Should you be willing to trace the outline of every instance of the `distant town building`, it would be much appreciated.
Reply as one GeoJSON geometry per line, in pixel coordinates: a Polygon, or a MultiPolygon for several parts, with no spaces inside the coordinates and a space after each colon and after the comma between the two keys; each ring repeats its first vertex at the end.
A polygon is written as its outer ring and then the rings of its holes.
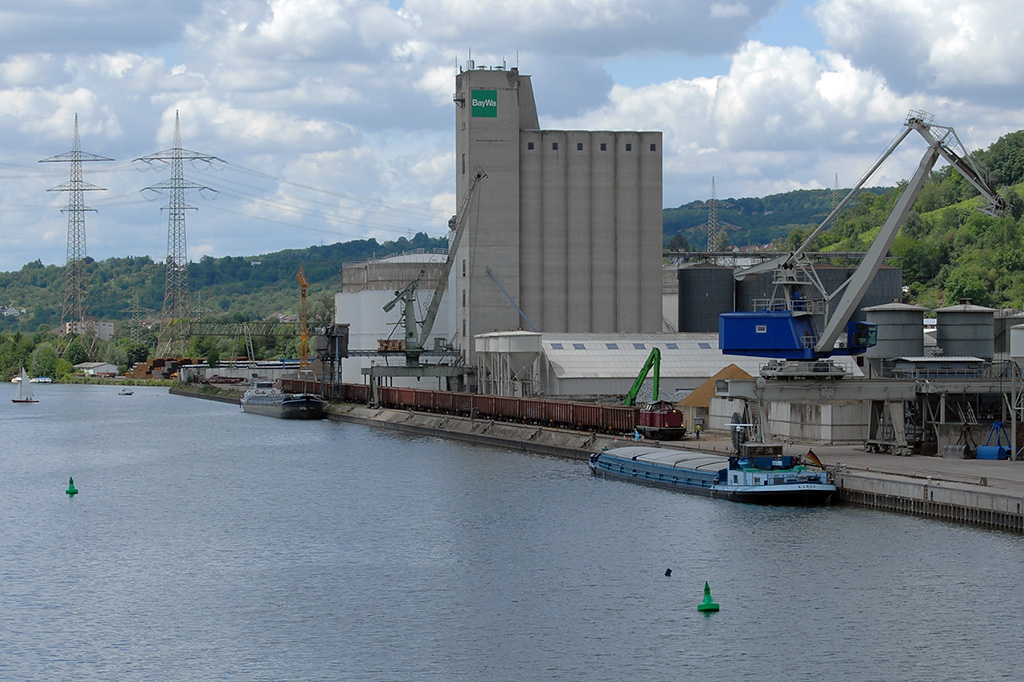
{"type": "Polygon", "coordinates": [[[116,364],[101,362],[85,362],[74,365],[74,371],[90,376],[108,376],[106,377],[116,376],[118,369],[116,364]]]}
{"type": "Polygon", "coordinates": [[[107,322],[90,321],[84,325],[81,321],[70,321],[65,323],[63,327],[60,331],[61,335],[73,334],[80,335],[91,333],[99,339],[106,341],[113,339],[115,334],[115,323],[107,322]]]}

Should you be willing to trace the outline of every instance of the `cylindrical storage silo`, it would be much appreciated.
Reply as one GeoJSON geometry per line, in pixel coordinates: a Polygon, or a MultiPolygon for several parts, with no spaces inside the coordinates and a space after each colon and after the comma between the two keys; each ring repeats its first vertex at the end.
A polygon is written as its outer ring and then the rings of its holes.
{"type": "Polygon", "coordinates": [[[995,350],[996,354],[1008,353],[1010,349],[1010,329],[1017,325],[1024,324],[1024,312],[1013,309],[1003,309],[997,311],[994,316],[994,328],[995,350]]]}
{"type": "Polygon", "coordinates": [[[1024,368],[1024,324],[1019,324],[1010,328],[1009,333],[1009,355],[1011,360],[1015,361],[1018,367],[1024,368]]]}
{"type": "Polygon", "coordinates": [[[937,345],[945,357],[973,357],[990,360],[994,357],[994,309],[972,304],[968,299],[960,304],[936,310],[937,325],[936,330],[937,345]]]}
{"type": "Polygon", "coordinates": [[[872,306],[864,309],[866,321],[877,325],[877,344],[866,351],[866,357],[885,359],[903,357],[921,357],[924,353],[924,308],[899,302],[893,302],[882,305],[872,306]]]}
{"type": "Polygon", "coordinates": [[[890,266],[881,266],[876,272],[872,282],[861,301],[859,310],[852,315],[850,319],[867,321],[866,309],[876,306],[884,305],[888,302],[899,299],[902,293],[902,269],[890,266]]]}
{"type": "Polygon", "coordinates": [[[1024,367],[1024,324],[1019,324],[1010,328],[1009,333],[1009,354],[1010,358],[1016,361],[1018,365],[1024,367]]]}
{"type": "Polygon", "coordinates": [[[751,276],[746,276],[735,282],[735,310],[746,312],[765,309],[758,302],[762,303],[772,297],[774,291],[773,280],[773,273],[767,272],[751,276]]]}
{"type": "Polygon", "coordinates": [[[733,312],[734,277],[732,268],[708,264],[697,264],[689,267],[683,267],[678,270],[679,296],[679,332],[718,332],[718,314],[726,312],[733,312]]]}

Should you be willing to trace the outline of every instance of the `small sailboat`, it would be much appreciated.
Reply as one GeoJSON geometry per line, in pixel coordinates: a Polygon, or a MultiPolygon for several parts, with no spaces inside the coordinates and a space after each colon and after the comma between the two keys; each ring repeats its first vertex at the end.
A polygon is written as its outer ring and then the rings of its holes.
{"type": "Polygon", "coordinates": [[[39,401],[34,396],[34,390],[25,371],[24,367],[21,368],[20,381],[17,388],[16,395],[11,402],[20,403],[35,403],[39,401]]]}

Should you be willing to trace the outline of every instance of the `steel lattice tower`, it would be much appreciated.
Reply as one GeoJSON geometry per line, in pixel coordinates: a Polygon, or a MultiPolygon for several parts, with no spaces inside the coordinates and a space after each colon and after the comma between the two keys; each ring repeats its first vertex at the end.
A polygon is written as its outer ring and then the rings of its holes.
{"type": "Polygon", "coordinates": [[[710,201],[708,202],[709,216],[707,225],[708,231],[708,242],[707,251],[710,252],[718,248],[719,236],[721,233],[721,225],[718,218],[718,201],[715,183],[715,179],[713,176],[710,201]]]}
{"type": "MultiPolygon", "coordinates": [[[[142,191],[168,191],[169,201],[166,207],[169,216],[164,300],[161,316],[164,320],[170,320],[172,328],[181,326],[180,321],[191,317],[187,275],[188,264],[185,216],[186,210],[198,210],[185,202],[185,192],[189,190],[206,190],[217,192],[211,188],[185,180],[183,170],[183,161],[210,163],[222,160],[217,157],[181,148],[180,119],[176,110],[173,144],[171,149],[136,159],[135,161],[151,165],[159,164],[170,164],[172,174],[169,179],[143,189],[142,191]]],[[[173,345],[173,339],[166,339],[173,345]]]]}
{"type": "Polygon", "coordinates": [[[719,219],[718,212],[719,207],[736,208],[733,204],[726,202],[722,202],[718,200],[715,180],[712,176],[711,194],[710,199],[702,205],[707,208],[709,213],[708,220],[705,226],[708,234],[707,251],[711,252],[719,248],[721,239],[726,230],[735,229],[739,229],[737,227],[719,219]]]}
{"type": "Polygon", "coordinates": [[[88,323],[89,311],[87,287],[85,212],[96,210],[85,206],[84,191],[100,190],[104,188],[84,182],[82,167],[83,161],[112,161],[113,159],[81,151],[78,117],[75,113],[73,144],[70,152],[40,160],[40,162],[66,162],[71,164],[70,181],[47,190],[69,192],[69,203],[62,211],[68,215],[67,250],[64,283],[64,298],[61,312],[60,327],[62,335],[70,330],[80,334],[86,333],[92,328],[88,323]]]}
{"type": "Polygon", "coordinates": [[[148,310],[141,307],[138,297],[136,297],[128,308],[123,309],[119,312],[126,313],[130,313],[131,317],[129,324],[129,337],[132,343],[137,343],[141,341],[142,333],[142,313],[148,310]]]}

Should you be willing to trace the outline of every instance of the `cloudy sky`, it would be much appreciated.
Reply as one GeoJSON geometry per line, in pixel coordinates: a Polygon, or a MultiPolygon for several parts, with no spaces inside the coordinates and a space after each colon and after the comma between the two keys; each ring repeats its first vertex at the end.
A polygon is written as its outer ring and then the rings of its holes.
{"type": "MultiPolygon", "coordinates": [[[[36,0],[0,0],[0,270],[14,270],[31,261],[62,265],[66,258],[67,193],[47,191],[68,181],[70,164],[38,162],[71,150],[75,114],[79,117],[82,150],[115,160],[84,164],[85,181],[106,189],[86,193],[87,252],[95,258],[146,254],[162,261],[167,251],[167,194],[139,191],[168,179],[169,170],[132,161],[171,148],[176,111],[180,112],[182,147],[220,160],[185,167],[186,180],[211,189],[188,193],[188,256],[250,255],[370,237],[385,241],[422,231],[441,237],[454,207],[454,78],[471,55],[477,65],[506,64],[532,76],[543,129],[663,130],[665,207],[709,197],[713,176],[719,198],[757,196],[794,189],[852,185],[898,132],[909,109],[929,111],[939,124],[954,126],[968,149],[983,148],[1024,124],[1024,21],[1017,0],[521,0],[36,0]]],[[[875,180],[888,185],[911,174],[925,148],[911,137],[875,180]]]]}

